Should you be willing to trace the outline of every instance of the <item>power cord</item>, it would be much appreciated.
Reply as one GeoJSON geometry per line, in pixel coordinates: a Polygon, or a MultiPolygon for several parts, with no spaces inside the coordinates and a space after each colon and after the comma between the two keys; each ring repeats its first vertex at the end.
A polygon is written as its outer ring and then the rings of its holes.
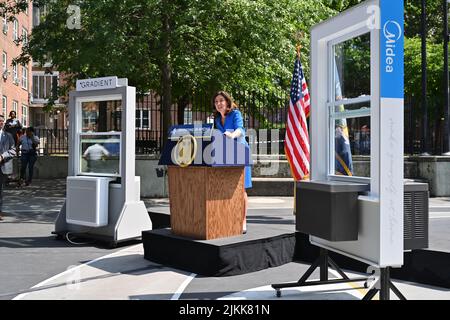
{"type": "Polygon", "coordinates": [[[72,241],[69,237],[69,236],[71,233],[72,232],[67,232],[65,235],[66,240],[70,243],[76,245],[86,245],[92,243],[90,242],[82,242],[84,243],[76,242],[72,241]]]}

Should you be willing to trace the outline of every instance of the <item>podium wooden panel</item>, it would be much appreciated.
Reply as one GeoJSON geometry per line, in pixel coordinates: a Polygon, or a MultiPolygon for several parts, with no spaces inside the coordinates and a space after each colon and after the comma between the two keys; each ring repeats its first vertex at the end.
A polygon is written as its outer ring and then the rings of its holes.
{"type": "Polygon", "coordinates": [[[244,167],[188,167],[168,166],[170,212],[172,232],[177,235],[204,240],[233,236],[242,234],[244,202],[244,167]]]}

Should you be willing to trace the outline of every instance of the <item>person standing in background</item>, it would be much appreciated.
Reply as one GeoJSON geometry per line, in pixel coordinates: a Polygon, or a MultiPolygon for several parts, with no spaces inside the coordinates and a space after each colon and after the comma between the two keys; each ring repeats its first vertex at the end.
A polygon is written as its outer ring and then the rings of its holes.
{"type": "Polygon", "coordinates": [[[19,146],[21,146],[21,160],[20,179],[19,184],[20,186],[25,178],[25,173],[28,165],[28,176],[25,183],[28,186],[32,182],[34,166],[37,159],[37,147],[40,142],[39,137],[35,136],[33,127],[28,127],[25,132],[25,134],[20,137],[19,142],[19,146]]]}
{"type": "Polygon", "coordinates": [[[21,130],[22,129],[22,125],[18,119],[16,119],[16,112],[14,111],[10,111],[9,116],[5,123],[5,131],[11,134],[15,142],[15,145],[17,145],[19,140],[19,134],[18,134],[21,130]]]}
{"type": "Polygon", "coordinates": [[[9,174],[12,174],[13,168],[13,164],[11,160],[16,154],[16,149],[15,142],[11,134],[4,130],[4,126],[5,120],[3,115],[0,115],[0,177],[0,220],[3,220],[3,212],[2,208],[3,202],[3,186],[6,179],[9,174]]]}

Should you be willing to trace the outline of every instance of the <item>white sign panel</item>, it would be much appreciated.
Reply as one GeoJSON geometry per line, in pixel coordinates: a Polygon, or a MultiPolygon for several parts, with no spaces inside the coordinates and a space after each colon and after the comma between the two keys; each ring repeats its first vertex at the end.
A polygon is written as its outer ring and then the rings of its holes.
{"type": "MultiPolygon", "coordinates": [[[[311,105],[315,106],[311,112],[311,181],[330,180],[341,180],[347,177],[337,177],[330,175],[327,166],[330,152],[329,145],[334,136],[334,130],[330,136],[325,129],[330,125],[327,107],[328,97],[331,91],[329,87],[334,85],[327,66],[333,65],[329,49],[335,43],[339,43],[366,33],[370,34],[371,102],[371,150],[370,193],[366,196],[359,196],[358,201],[358,241],[330,241],[314,236],[310,237],[311,243],[378,267],[399,266],[403,264],[404,243],[403,226],[404,219],[403,204],[404,189],[403,182],[403,169],[404,57],[404,0],[368,0],[314,27],[311,34],[312,51],[311,56],[311,105]],[[369,22],[374,20],[379,22],[375,26],[369,22]]],[[[355,181],[353,176],[343,181],[355,181]]],[[[334,158],[331,166],[334,173],[334,158]]]]}
{"type": "Polygon", "coordinates": [[[76,86],[76,90],[79,91],[88,91],[97,90],[112,89],[118,87],[118,78],[115,76],[111,77],[107,77],[97,78],[78,80],[77,81],[76,86]]]}

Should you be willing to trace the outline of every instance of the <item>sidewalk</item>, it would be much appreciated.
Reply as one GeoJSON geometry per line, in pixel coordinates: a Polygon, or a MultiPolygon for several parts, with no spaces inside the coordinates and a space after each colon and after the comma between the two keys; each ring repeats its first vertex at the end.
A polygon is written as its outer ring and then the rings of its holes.
{"type": "MultiPolygon", "coordinates": [[[[0,299],[137,299],[141,300],[176,299],[255,299],[259,300],[274,299],[326,299],[347,300],[360,299],[366,291],[359,282],[354,286],[347,284],[328,286],[284,289],[281,298],[275,298],[275,291],[270,288],[270,284],[275,283],[297,281],[300,275],[305,272],[309,265],[300,263],[289,263],[281,266],[243,275],[227,277],[203,277],[150,262],[144,259],[142,245],[138,243],[131,244],[112,250],[94,242],[81,245],[74,245],[66,241],[56,240],[52,234],[53,222],[64,201],[65,187],[65,180],[36,180],[34,184],[22,190],[11,188],[5,190],[4,201],[7,214],[4,222],[0,222],[0,292],[0,299]]],[[[259,210],[271,210],[282,213],[287,218],[282,222],[289,224],[295,232],[295,216],[291,216],[293,205],[293,197],[249,197],[249,217],[258,215],[259,210]]],[[[450,290],[433,287],[427,287],[405,282],[394,281],[405,296],[409,299],[450,299],[450,290]]],[[[436,223],[443,226],[450,221],[450,199],[441,199],[430,199],[430,208],[448,208],[447,211],[431,212],[430,229],[436,223]]],[[[168,199],[145,199],[146,205],[153,210],[168,211],[168,199]]],[[[318,279],[317,270],[310,279],[318,279]]],[[[249,225],[257,221],[249,218],[249,225]]],[[[336,277],[331,271],[330,277],[336,277]]]]}

